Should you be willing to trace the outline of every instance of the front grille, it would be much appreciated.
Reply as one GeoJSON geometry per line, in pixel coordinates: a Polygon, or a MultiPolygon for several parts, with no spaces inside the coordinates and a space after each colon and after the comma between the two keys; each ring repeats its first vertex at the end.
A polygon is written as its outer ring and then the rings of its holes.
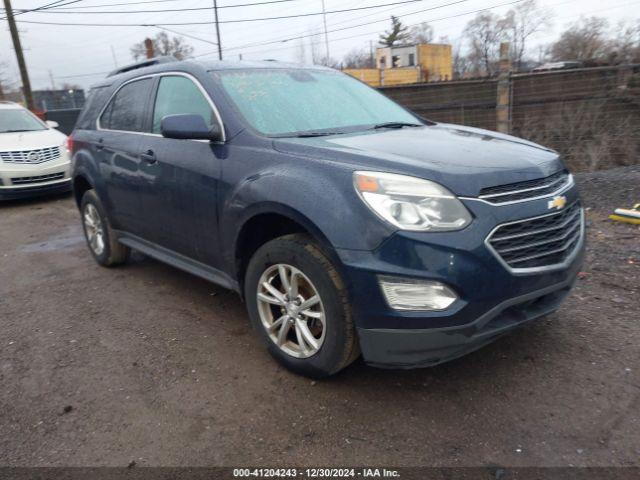
{"type": "Polygon", "coordinates": [[[60,158],[61,154],[60,147],[55,145],[54,147],[46,147],[41,149],[14,151],[10,151],[0,152],[0,160],[6,163],[25,164],[38,164],[53,160],[60,158]]]}
{"type": "Polygon", "coordinates": [[[11,180],[13,185],[21,185],[39,183],[57,180],[63,179],[65,175],[63,171],[62,172],[52,174],[36,176],[22,177],[12,178],[11,180]]]}
{"type": "Polygon", "coordinates": [[[495,229],[487,240],[494,252],[512,269],[524,269],[540,267],[551,267],[562,264],[574,253],[580,242],[583,228],[583,220],[582,209],[578,201],[562,211],[548,215],[523,220],[502,225],[495,229]]]}
{"type": "Polygon", "coordinates": [[[551,195],[569,184],[572,180],[571,175],[566,171],[561,171],[544,178],[503,185],[485,188],[481,190],[479,198],[494,204],[499,204],[524,200],[551,195]]]}

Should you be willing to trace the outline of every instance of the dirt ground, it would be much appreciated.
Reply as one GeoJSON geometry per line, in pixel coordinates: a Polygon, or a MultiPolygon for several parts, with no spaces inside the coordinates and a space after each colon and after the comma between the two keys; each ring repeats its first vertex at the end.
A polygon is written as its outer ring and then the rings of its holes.
{"type": "Polygon", "coordinates": [[[288,373],[271,360],[251,331],[243,305],[235,294],[141,256],[122,268],[104,270],[93,262],[81,236],[79,216],[70,196],[0,204],[0,466],[129,465],[270,465],[509,466],[640,466],[640,227],[609,222],[605,216],[616,202],[640,201],[640,168],[580,176],[588,211],[588,260],[575,291],[559,311],[471,355],[436,368],[407,371],[379,370],[358,362],[333,379],[316,382],[288,373]]]}

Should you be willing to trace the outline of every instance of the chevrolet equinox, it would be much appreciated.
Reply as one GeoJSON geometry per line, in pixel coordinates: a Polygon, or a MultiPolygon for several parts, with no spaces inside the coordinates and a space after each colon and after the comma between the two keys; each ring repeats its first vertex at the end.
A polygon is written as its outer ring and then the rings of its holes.
{"type": "Polygon", "coordinates": [[[354,78],[330,69],[269,62],[203,63],[159,58],[117,70],[94,87],[69,142],[74,190],[90,252],[100,265],[113,266],[126,262],[131,248],[239,293],[244,300],[253,326],[273,357],[293,371],[312,377],[328,376],[346,367],[361,354],[370,365],[401,368],[436,365],[476,350],[521,325],[557,309],[573,285],[584,256],[584,215],[573,178],[555,151],[521,139],[490,131],[424,120],[354,78]]]}

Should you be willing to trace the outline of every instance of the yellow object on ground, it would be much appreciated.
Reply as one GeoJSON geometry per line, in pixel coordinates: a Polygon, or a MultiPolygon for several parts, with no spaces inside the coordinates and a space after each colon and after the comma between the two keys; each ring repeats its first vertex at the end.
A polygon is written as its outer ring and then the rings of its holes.
{"type": "Polygon", "coordinates": [[[632,209],[616,209],[613,215],[608,216],[611,220],[633,224],[640,225],[640,204],[636,204],[632,209]]]}

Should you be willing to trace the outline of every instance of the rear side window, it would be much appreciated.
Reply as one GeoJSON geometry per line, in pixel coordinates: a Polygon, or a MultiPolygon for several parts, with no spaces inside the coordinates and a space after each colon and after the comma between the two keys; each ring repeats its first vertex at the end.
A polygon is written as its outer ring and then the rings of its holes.
{"type": "Polygon", "coordinates": [[[97,116],[107,100],[110,90],[107,85],[103,87],[96,87],[91,89],[84,107],[76,123],[76,128],[88,130],[95,128],[95,121],[97,116]]]}
{"type": "Polygon", "coordinates": [[[152,133],[160,133],[161,121],[166,115],[183,114],[196,114],[202,116],[209,127],[216,123],[216,118],[213,109],[202,92],[198,87],[191,79],[181,76],[163,76],[160,81],[154,107],[153,122],[152,133]]]}
{"type": "Polygon", "coordinates": [[[100,124],[101,128],[105,129],[138,132],[144,131],[144,119],[146,102],[152,85],[152,79],[148,78],[132,82],[125,85],[120,89],[112,99],[100,118],[100,124]]]}

